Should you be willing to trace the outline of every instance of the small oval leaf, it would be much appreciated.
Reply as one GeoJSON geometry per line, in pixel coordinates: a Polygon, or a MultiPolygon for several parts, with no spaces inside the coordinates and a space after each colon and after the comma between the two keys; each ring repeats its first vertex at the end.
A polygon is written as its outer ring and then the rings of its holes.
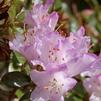
{"type": "Polygon", "coordinates": [[[12,88],[17,87],[21,87],[29,84],[30,80],[30,77],[26,75],[27,74],[20,72],[16,71],[14,72],[10,72],[4,75],[2,79],[2,82],[7,86],[12,88]]]}
{"type": "Polygon", "coordinates": [[[19,101],[30,101],[30,94],[32,93],[28,92],[24,94],[19,101]]]}

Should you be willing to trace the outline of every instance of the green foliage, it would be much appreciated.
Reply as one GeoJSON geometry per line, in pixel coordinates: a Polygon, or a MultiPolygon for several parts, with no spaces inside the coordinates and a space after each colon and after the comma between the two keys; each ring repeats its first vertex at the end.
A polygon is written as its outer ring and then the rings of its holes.
{"type": "Polygon", "coordinates": [[[23,12],[22,10],[16,17],[16,19],[20,22],[22,22],[24,18],[25,14],[24,10],[23,12]]]}
{"type": "Polygon", "coordinates": [[[25,2],[25,8],[28,9],[31,7],[32,0],[24,0],[25,2]]]}
{"type": "Polygon", "coordinates": [[[13,22],[15,18],[17,13],[19,12],[20,8],[21,4],[20,6],[21,1],[19,0],[12,0],[11,5],[11,6],[8,11],[9,17],[11,22],[12,21],[13,22]]]}
{"type": "Polygon", "coordinates": [[[21,87],[25,86],[29,84],[30,80],[29,75],[28,77],[25,73],[14,71],[16,72],[10,72],[5,74],[2,79],[1,81],[7,86],[11,88],[20,87],[21,87]]]}
{"type": "Polygon", "coordinates": [[[18,89],[15,94],[16,94],[17,97],[20,98],[24,95],[24,91],[23,93],[22,90],[18,89]]]}
{"type": "Polygon", "coordinates": [[[85,97],[87,94],[82,84],[83,83],[78,83],[72,91],[73,92],[69,92],[71,93],[64,99],[67,101],[85,101],[85,97]]]}
{"type": "Polygon", "coordinates": [[[62,1],[60,0],[55,0],[54,9],[56,10],[60,10],[62,5],[61,6],[62,1]]]}
{"type": "Polygon", "coordinates": [[[30,94],[32,93],[28,92],[24,94],[19,101],[30,101],[30,94]]]}
{"type": "Polygon", "coordinates": [[[20,66],[18,66],[20,62],[19,61],[17,58],[15,53],[14,52],[12,58],[13,62],[13,66],[16,70],[18,67],[20,66]]]}

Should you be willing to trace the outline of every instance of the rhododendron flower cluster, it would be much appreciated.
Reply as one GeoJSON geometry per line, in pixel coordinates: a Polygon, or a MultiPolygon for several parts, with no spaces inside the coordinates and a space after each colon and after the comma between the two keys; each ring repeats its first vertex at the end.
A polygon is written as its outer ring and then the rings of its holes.
{"type": "MultiPolygon", "coordinates": [[[[75,86],[77,82],[73,77],[87,71],[91,72],[97,69],[100,69],[101,65],[100,61],[101,59],[97,56],[91,53],[89,53],[90,44],[91,42],[90,37],[86,36],[85,35],[85,30],[82,26],[77,32],[71,32],[69,36],[68,37],[64,37],[60,35],[60,33],[56,30],[55,30],[57,22],[59,17],[57,13],[57,12],[48,13],[48,11],[51,6],[53,2],[53,0],[47,0],[45,4],[38,3],[33,6],[32,10],[28,11],[28,13],[25,18],[24,23],[27,24],[28,28],[26,34],[24,35],[17,34],[14,40],[9,42],[10,48],[13,50],[18,52],[24,56],[31,65],[32,69],[30,73],[31,80],[36,84],[36,88],[34,90],[31,95],[31,100],[34,101],[49,101],[47,100],[54,101],[64,101],[64,98],[65,94],[75,86]],[[38,65],[42,66],[43,70],[39,72],[35,67],[38,65]]],[[[97,101],[101,101],[101,97],[101,96],[97,95],[101,93],[101,91],[99,87],[101,88],[101,76],[99,75],[95,75],[97,76],[92,76],[88,79],[84,81],[84,85],[90,89],[89,91],[93,94],[92,95],[90,99],[92,99],[92,96],[99,96],[100,98],[99,97],[100,100],[96,100],[97,101]],[[94,88],[92,90],[93,86],[97,87],[98,89],[94,88]],[[96,80],[97,77],[97,82],[96,80]]],[[[95,101],[95,100],[89,100],[91,101],[95,101]]]]}

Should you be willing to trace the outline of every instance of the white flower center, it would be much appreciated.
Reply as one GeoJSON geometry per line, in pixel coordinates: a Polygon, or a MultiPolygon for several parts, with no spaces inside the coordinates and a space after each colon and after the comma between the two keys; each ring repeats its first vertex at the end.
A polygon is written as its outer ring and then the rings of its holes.
{"type": "Polygon", "coordinates": [[[45,86],[45,90],[46,88],[50,93],[51,94],[62,94],[63,93],[64,81],[65,81],[62,75],[57,73],[57,75],[56,73],[52,79],[51,78],[47,86],[45,86]]]}
{"type": "Polygon", "coordinates": [[[52,95],[52,93],[59,94],[61,92],[62,88],[62,86],[65,84],[60,84],[59,81],[58,82],[55,78],[50,81],[49,82],[48,86],[45,87],[45,89],[47,89],[52,95]]]}

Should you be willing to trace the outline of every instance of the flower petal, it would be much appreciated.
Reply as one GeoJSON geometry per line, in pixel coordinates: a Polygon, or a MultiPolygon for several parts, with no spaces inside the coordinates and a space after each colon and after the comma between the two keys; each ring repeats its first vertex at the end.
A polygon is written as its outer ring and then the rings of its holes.
{"type": "Polygon", "coordinates": [[[36,98],[39,99],[37,98],[42,98],[46,100],[49,100],[49,93],[47,92],[48,91],[40,87],[36,87],[35,89],[31,94],[31,100],[35,100],[36,98]]]}
{"type": "Polygon", "coordinates": [[[51,75],[44,71],[41,72],[34,70],[32,72],[31,70],[30,76],[33,82],[39,86],[41,86],[46,85],[49,81],[51,75]]]}
{"type": "Polygon", "coordinates": [[[89,70],[91,65],[95,60],[95,57],[91,56],[93,55],[88,54],[84,54],[84,55],[76,59],[76,57],[73,61],[72,59],[69,63],[67,63],[68,68],[67,72],[68,76],[74,76],[80,74],[82,72],[89,70]],[[75,70],[75,71],[74,72],[74,70],[75,70]]]}

